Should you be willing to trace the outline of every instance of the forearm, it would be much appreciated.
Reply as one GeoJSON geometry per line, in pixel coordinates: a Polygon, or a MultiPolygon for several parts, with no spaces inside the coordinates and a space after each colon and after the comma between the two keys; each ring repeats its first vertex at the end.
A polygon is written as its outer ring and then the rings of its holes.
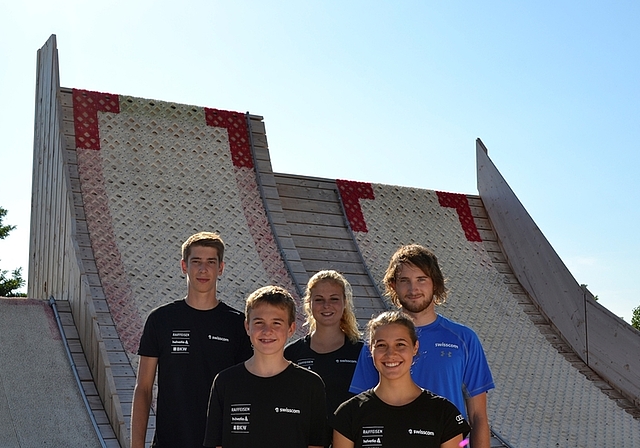
{"type": "Polygon", "coordinates": [[[131,419],[131,448],[144,448],[152,398],[152,393],[149,391],[145,391],[136,386],[133,399],[131,419]]]}
{"type": "Polygon", "coordinates": [[[477,419],[471,423],[470,421],[472,427],[469,439],[471,448],[490,448],[490,430],[488,422],[488,419],[477,419]]]}
{"type": "Polygon", "coordinates": [[[482,393],[478,395],[470,398],[466,402],[469,422],[471,429],[469,440],[471,448],[490,448],[490,430],[487,409],[487,393],[482,393]]]}

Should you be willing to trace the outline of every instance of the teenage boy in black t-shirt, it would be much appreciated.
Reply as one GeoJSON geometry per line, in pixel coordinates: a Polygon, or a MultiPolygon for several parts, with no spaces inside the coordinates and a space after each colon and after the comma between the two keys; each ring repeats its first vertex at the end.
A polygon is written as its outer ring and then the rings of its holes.
{"type": "Polygon", "coordinates": [[[206,423],[207,399],[213,379],[218,372],[250,357],[252,352],[244,327],[244,317],[242,313],[219,301],[216,294],[217,279],[223,272],[224,243],[218,234],[207,232],[194,234],[183,244],[181,266],[187,280],[187,297],[159,307],[151,312],[146,321],[138,353],[140,357],[132,408],[131,427],[131,448],[144,448],[156,369],[158,374],[158,391],[156,413],[156,428],[152,446],[160,448],[172,447],[202,447],[206,423]]]}
{"type": "Polygon", "coordinates": [[[323,382],[317,374],[286,360],[283,355],[285,343],[295,330],[295,302],[287,290],[274,286],[267,286],[257,290],[248,297],[245,310],[246,318],[245,327],[254,348],[254,355],[247,361],[220,372],[214,380],[210,397],[204,446],[230,448],[323,448],[326,436],[326,407],[323,382]]]}

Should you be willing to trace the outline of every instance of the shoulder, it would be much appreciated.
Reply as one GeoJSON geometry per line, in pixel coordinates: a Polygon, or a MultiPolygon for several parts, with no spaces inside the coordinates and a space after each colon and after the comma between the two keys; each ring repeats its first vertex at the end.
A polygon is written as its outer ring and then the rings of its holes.
{"type": "Polygon", "coordinates": [[[216,307],[214,308],[218,313],[225,314],[229,316],[234,316],[234,318],[239,318],[244,319],[244,313],[231,307],[224,302],[220,301],[216,307]]]}
{"type": "Polygon", "coordinates": [[[285,348],[285,354],[294,354],[306,348],[308,344],[307,340],[307,336],[298,339],[289,343],[285,348]]]}
{"type": "Polygon", "coordinates": [[[180,299],[172,302],[161,305],[153,309],[148,315],[147,320],[162,319],[170,318],[178,313],[182,313],[187,306],[184,299],[180,299]]]}
{"type": "Polygon", "coordinates": [[[231,380],[239,380],[244,381],[244,379],[247,375],[247,370],[243,363],[240,363],[222,370],[218,373],[214,379],[214,382],[218,383],[222,383],[227,382],[231,380]]]}
{"type": "Polygon", "coordinates": [[[441,315],[438,315],[437,323],[439,327],[444,329],[456,335],[465,340],[474,339],[478,340],[478,337],[474,330],[467,326],[447,318],[441,315]]]}
{"type": "Polygon", "coordinates": [[[364,344],[363,340],[352,341],[348,338],[344,338],[346,339],[346,341],[343,347],[344,348],[350,352],[356,352],[359,354],[364,344]]]}
{"type": "Polygon", "coordinates": [[[324,389],[324,383],[320,376],[316,373],[306,368],[300,366],[294,363],[290,363],[290,364],[285,371],[286,375],[300,380],[312,384],[318,385],[324,389]]]}
{"type": "Polygon", "coordinates": [[[431,410],[436,409],[443,411],[449,409],[458,412],[457,408],[455,406],[451,401],[444,397],[436,394],[428,390],[423,390],[422,394],[416,399],[416,402],[421,402],[424,406],[428,406],[431,410]]]}
{"type": "Polygon", "coordinates": [[[376,396],[372,389],[369,389],[365,391],[354,396],[350,398],[344,402],[339,406],[337,411],[343,409],[355,409],[365,407],[371,404],[377,400],[376,396]]]}

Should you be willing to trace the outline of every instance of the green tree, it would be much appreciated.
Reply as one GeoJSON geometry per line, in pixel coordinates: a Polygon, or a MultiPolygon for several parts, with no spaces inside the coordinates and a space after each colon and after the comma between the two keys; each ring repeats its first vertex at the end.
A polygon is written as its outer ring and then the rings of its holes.
{"type": "Polygon", "coordinates": [[[632,314],[631,325],[635,328],[639,330],[640,330],[640,305],[633,309],[632,314]]]}
{"type": "MultiPolygon", "coordinates": [[[[12,270],[11,277],[7,277],[8,270],[0,270],[0,296],[9,297],[25,296],[25,294],[16,292],[15,291],[21,288],[25,284],[25,280],[22,278],[21,273],[22,267],[12,270]]],[[[3,220],[7,213],[7,212],[4,208],[0,207],[0,239],[6,238],[10,232],[15,229],[15,226],[7,225],[3,225],[3,220]]]]}

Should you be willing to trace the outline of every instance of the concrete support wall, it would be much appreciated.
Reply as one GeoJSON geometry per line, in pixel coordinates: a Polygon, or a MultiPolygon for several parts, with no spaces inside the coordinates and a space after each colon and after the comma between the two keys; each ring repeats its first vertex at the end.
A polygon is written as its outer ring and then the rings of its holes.
{"type": "Polygon", "coordinates": [[[477,140],[477,174],[478,190],[497,234],[504,253],[518,280],[544,313],[585,363],[638,405],[640,404],[640,333],[596,302],[591,294],[579,285],[524,208],[490,159],[482,142],[477,140]]]}

